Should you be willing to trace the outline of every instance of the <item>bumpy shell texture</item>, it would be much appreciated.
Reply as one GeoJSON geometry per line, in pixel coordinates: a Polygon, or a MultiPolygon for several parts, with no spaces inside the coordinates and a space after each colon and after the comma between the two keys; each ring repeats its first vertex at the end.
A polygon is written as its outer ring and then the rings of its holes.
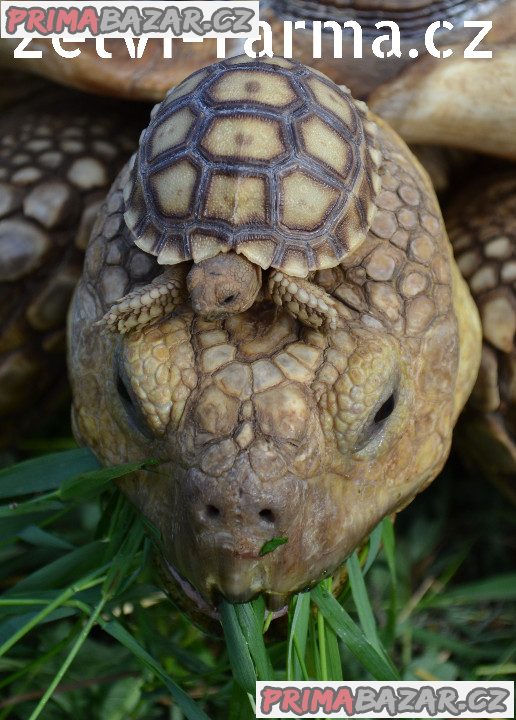
{"type": "Polygon", "coordinates": [[[242,56],[197,72],[172,91],[154,113],[151,123],[143,135],[126,193],[127,209],[124,217],[138,247],[157,256],[159,264],[171,265],[192,259],[196,262],[233,249],[264,268],[273,267],[302,278],[311,271],[334,266],[363,241],[374,218],[376,197],[380,187],[378,172],[380,154],[376,148],[375,125],[367,119],[365,107],[325,78],[302,65],[287,60],[255,61],[242,56]]]}
{"type": "Polygon", "coordinates": [[[516,503],[516,277],[516,174],[513,168],[496,172],[482,173],[483,177],[467,185],[447,210],[447,224],[459,268],[466,279],[479,308],[483,331],[482,361],[478,378],[466,412],[462,417],[457,436],[459,447],[467,465],[479,468],[516,503]]]}
{"type": "Polygon", "coordinates": [[[0,444],[16,441],[23,427],[32,425],[50,413],[41,411],[63,404],[66,374],[64,356],[66,314],[75,285],[81,274],[83,255],[93,223],[103,198],[116,173],[136,144],[135,124],[128,119],[127,108],[45,85],[26,102],[4,108],[0,122],[0,426],[0,444]]]}

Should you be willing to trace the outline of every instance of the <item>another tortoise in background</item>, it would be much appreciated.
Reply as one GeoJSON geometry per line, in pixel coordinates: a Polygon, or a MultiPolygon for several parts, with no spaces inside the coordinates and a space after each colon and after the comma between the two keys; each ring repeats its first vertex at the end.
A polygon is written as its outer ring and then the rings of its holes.
{"type": "Polygon", "coordinates": [[[473,178],[450,204],[445,213],[447,227],[460,271],[466,279],[479,309],[483,331],[482,359],[478,378],[466,410],[461,418],[456,436],[461,454],[469,468],[474,472],[481,468],[483,474],[489,478],[516,504],[516,347],[515,343],[516,323],[516,168],[504,169],[481,174],[483,179],[473,178]]]}
{"type": "MultiPolygon", "coordinates": [[[[110,185],[131,150],[136,146],[138,124],[144,118],[141,109],[107,100],[93,99],[79,93],[49,85],[45,82],[27,83],[27,76],[21,75],[4,84],[1,95],[3,111],[0,128],[0,445],[22,440],[27,427],[44,416],[50,419],[55,409],[61,406],[67,394],[65,358],[65,320],[73,290],[81,274],[85,249],[96,215],[110,185]]],[[[116,296],[116,280],[107,272],[104,282],[107,294],[112,287],[116,296]]]]}
{"type": "MultiPolygon", "coordinates": [[[[323,72],[337,83],[348,85],[355,97],[366,99],[373,111],[385,119],[408,142],[447,145],[516,159],[516,96],[516,0],[345,0],[265,0],[260,3],[260,17],[272,26],[272,48],[277,56],[286,55],[284,21],[295,23],[305,22],[306,29],[296,28],[292,34],[292,52],[295,59],[323,72]],[[492,21],[492,28],[480,47],[493,50],[493,59],[464,59],[464,50],[480,31],[480,27],[466,28],[465,21],[492,21]],[[361,29],[363,57],[353,60],[354,38],[349,28],[343,35],[343,59],[334,56],[334,26],[350,21],[358,23],[361,29]],[[425,45],[425,32],[435,22],[452,24],[453,31],[441,26],[433,37],[437,49],[451,49],[454,55],[444,58],[430,56],[425,45]],[[322,33],[320,58],[314,57],[313,21],[335,23],[322,33]],[[394,21],[400,29],[400,55],[391,52],[390,27],[375,25],[384,20],[394,21]],[[379,48],[384,57],[373,54],[372,43],[382,36],[388,39],[379,48]],[[416,59],[409,51],[417,51],[416,59]]],[[[141,57],[131,58],[124,40],[107,40],[100,55],[93,39],[76,46],[81,53],[75,58],[60,58],[47,39],[32,40],[29,49],[42,51],[41,58],[12,59],[18,40],[0,40],[0,65],[34,72],[81,90],[115,97],[160,101],[168,90],[194,71],[217,61],[216,40],[205,40],[201,43],[174,41],[173,58],[163,57],[163,43],[159,40],[139,38],[146,45],[141,57]]],[[[244,52],[245,40],[226,40],[224,57],[230,57],[244,52]]],[[[246,45],[251,53],[263,51],[263,42],[246,45]]]]}
{"type": "MultiPolygon", "coordinates": [[[[384,515],[400,510],[437,475],[447,457],[454,423],[472,388],[480,357],[480,328],[477,310],[454,263],[438,205],[427,176],[397,135],[328,79],[299,64],[281,60],[254,62],[244,58],[214,65],[181,84],[157,111],[138,153],[149,160],[169,107],[182,98],[185,108],[196,98],[210,106],[210,123],[199,126],[184,152],[206,153],[206,181],[212,190],[200,199],[217,209],[217,223],[206,221],[207,229],[224,228],[228,236],[249,234],[252,243],[274,244],[275,233],[285,232],[281,218],[305,215],[312,198],[301,191],[284,194],[288,207],[273,207],[279,195],[261,192],[261,181],[242,196],[234,190],[266,175],[275,182],[325,166],[327,194],[342,180],[333,165],[332,142],[347,144],[352,136],[363,153],[368,123],[374,123],[379,166],[366,169],[366,188],[374,188],[373,173],[379,173],[380,187],[365,197],[361,241],[344,249],[332,267],[315,271],[310,281],[330,296],[338,311],[338,324],[319,333],[263,296],[245,312],[209,320],[197,317],[187,299],[166,317],[148,319],[126,334],[104,333],[98,322],[111,307],[102,294],[101,280],[108,258],[117,257],[125,281],[120,296],[152,283],[161,270],[157,262],[145,278],[133,278],[129,264],[141,220],[123,222],[132,205],[122,196],[131,172],[124,168],[103,206],[87,251],[84,273],[73,302],[69,330],[69,362],[74,394],[74,425],[78,438],[108,464],[155,456],[162,460],[158,473],[141,472],[120,483],[124,491],[161,532],[163,562],[170,584],[180,586],[205,612],[212,613],[219,594],[238,602],[263,591],[270,609],[282,610],[289,595],[333,571],[384,515]],[[218,156],[206,141],[213,126],[231,122],[230,139],[256,115],[271,115],[246,147],[222,145],[218,156]],[[267,540],[283,536],[288,542],[262,558],[259,551],[267,540]],[[271,127],[283,127],[275,141],[282,147],[271,168],[271,127]],[[314,130],[307,148],[302,128],[316,122],[325,126],[314,130]],[[256,80],[259,91],[243,98],[247,83],[256,80]],[[225,97],[207,96],[223,82],[225,97]],[[265,227],[247,209],[269,218],[265,227]],[[231,181],[213,183],[217,173],[231,181]]],[[[173,204],[178,199],[167,194],[166,169],[175,152],[169,141],[154,161],[155,183],[144,190],[146,215],[158,232],[152,252],[157,256],[176,230],[191,251],[191,237],[180,214],[170,213],[166,225],[152,209],[152,193],[173,204]]],[[[311,243],[319,227],[307,238],[291,227],[286,233],[298,243],[311,243]]],[[[201,204],[191,222],[201,222],[201,204]]],[[[184,256],[185,273],[192,263],[184,256]]]]}

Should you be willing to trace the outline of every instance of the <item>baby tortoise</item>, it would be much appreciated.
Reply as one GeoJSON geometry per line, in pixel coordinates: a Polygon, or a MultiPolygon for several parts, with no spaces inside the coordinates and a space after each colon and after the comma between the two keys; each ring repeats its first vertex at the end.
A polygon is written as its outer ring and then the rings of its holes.
{"type": "MultiPolygon", "coordinates": [[[[74,394],[73,419],[76,436],[108,464],[157,456],[162,461],[157,472],[142,471],[120,481],[121,488],[161,533],[161,555],[169,585],[181,588],[201,611],[213,614],[219,596],[240,602],[262,592],[270,609],[282,612],[290,593],[308,587],[338,566],[384,516],[403,508],[436,477],[448,454],[453,426],[471,390],[480,360],[481,332],[477,310],[453,260],[436,197],[425,172],[393,131],[328,79],[296,62],[240,59],[216,64],[183,82],[155,113],[151,132],[144,133],[139,155],[145,158],[144,178],[167,172],[178,152],[171,140],[193,128],[183,154],[183,184],[155,181],[154,199],[167,213],[138,202],[130,164],[123,170],[104,203],[87,250],[84,272],[73,300],[69,325],[69,365],[74,394]],[[224,230],[223,244],[246,238],[252,247],[260,239],[271,266],[284,216],[305,222],[332,210],[356,184],[353,174],[344,184],[342,158],[363,177],[351,204],[349,228],[355,232],[358,202],[363,199],[362,233],[321,269],[308,265],[312,284],[331,297],[338,316],[337,326],[315,331],[297,311],[276,304],[265,291],[248,310],[211,319],[198,316],[185,292],[168,313],[146,318],[126,333],[106,332],[100,322],[113,305],[102,284],[109,258],[119,257],[120,298],[146,287],[150,295],[162,268],[159,252],[186,275],[202,260],[192,250],[219,247],[213,228],[224,230]],[[308,195],[297,181],[292,192],[271,194],[270,189],[301,172],[309,178],[314,167],[318,191],[308,195]],[[145,277],[134,277],[133,263],[153,256],[159,258],[145,277]],[[364,158],[372,134],[378,161],[353,165],[357,152],[364,158]],[[248,146],[237,141],[238,132],[249,134],[249,115],[260,121],[248,146]],[[208,207],[210,240],[196,243],[208,207]],[[184,120],[160,135],[170,113],[180,113],[184,120]],[[262,557],[264,544],[277,537],[287,542],[262,557]],[[186,155],[204,159],[195,172],[186,170],[186,155]],[[209,135],[223,121],[227,124],[217,143],[209,135]],[[194,211],[189,205],[192,187],[201,187],[194,211]],[[145,239],[145,251],[135,247],[135,233],[145,239]],[[195,122],[185,123],[187,113],[196,114],[195,122]]],[[[288,236],[313,248],[313,236],[294,226],[288,236]]],[[[338,218],[346,229],[346,213],[338,218]]]]}
{"type": "Polygon", "coordinates": [[[319,284],[311,282],[316,272],[336,266],[364,240],[377,212],[377,197],[382,185],[377,171],[381,160],[374,123],[367,118],[367,109],[343,89],[339,91],[322,83],[315,73],[297,77],[279,72],[278,67],[292,68],[287,60],[258,66],[243,56],[220,68],[217,76],[207,70],[200,71],[176,88],[156,110],[131,164],[131,180],[124,186],[125,220],[137,246],[157,257],[157,263],[168,268],[149,285],[132,291],[109,310],[104,320],[109,327],[122,333],[170,312],[190,296],[194,312],[208,319],[245,311],[253,305],[262,288],[262,270],[269,270],[266,295],[310,327],[337,328],[338,306],[319,284]],[[185,261],[195,261],[185,280],[185,261]]]}

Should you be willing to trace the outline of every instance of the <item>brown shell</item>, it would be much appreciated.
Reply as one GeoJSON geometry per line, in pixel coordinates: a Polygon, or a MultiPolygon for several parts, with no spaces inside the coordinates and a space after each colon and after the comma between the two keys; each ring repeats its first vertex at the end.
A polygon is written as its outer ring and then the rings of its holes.
{"type": "MultiPolygon", "coordinates": [[[[65,331],[66,315],[73,290],[81,272],[84,250],[101,203],[116,173],[136,145],[138,125],[141,121],[138,111],[100,99],[93,99],[65,89],[60,89],[43,82],[27,101],[9,104],[9,99],[19,98],[27,86],[35,90],[33,83],[23,76],[15,80],[23,85],[19,94],[10,82],[16,79],[7,77],[2,93],[3,106],[0,121],[0,446],[18,437],[22,431],[48,421],[54,411],[66,405],[65,331]]],[[[113,285],[119,270],[106,261],[106,285],[113,285]]]]}
{"type": "Polygon", "coordinates": [[[252,61],[243,56],[216,64],[187,78],[156,108],[149,126],[144,132],[125,194],[126,207],[125,218],[139,248],[157,256],[159,264],[171,265],[192,259],[198,261],[232,249],[264,268],[273,267],[302,278],[311,271],[334,266],[363,241],[374,218],[375,201],[380,185],[378,173],[380,154],[376,147],[375,126],[367,117],[367,108],[324,76],[300,64],[282,59],[252,61]]]}
{"type": "Polygon", "coordinates": [[[476,169],[479,179],[467,184],[447,209],[446,222],[458,266],[467,282],[480,311],[484,339],[480,369],[467,411],[462,417],[458,428],[457,439],[466,466],[478,471],[478,467],[516,503],[516,216],[516,175],[513,169],[490,173],[481,167],[476,169]]]}

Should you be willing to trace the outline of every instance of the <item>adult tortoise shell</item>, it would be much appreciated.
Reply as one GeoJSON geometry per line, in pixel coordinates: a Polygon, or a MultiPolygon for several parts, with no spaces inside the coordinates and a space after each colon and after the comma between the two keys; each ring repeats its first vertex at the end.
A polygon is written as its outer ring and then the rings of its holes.
{"type": "Polygon", "coordinates": [[[364,241],[375,215],[381,157],[377,147],[375,124],[368,118],[366,105],[354,100],[346,88],[340,88],[319,73],[295,62],[282,59],[254,60],[241,56],[199,71],[175,88],[154,111],[150,124],[142,136],[139,150],[132,160],[130,181],[125,185],[125,220],[137,246],[157,257],[158,264],[174,266],[193,260],[194,265],[185,281],[184,267],[170,269],[154,281],[153,287],[138,290],[125,297],[106,315],[107,326],[123,332],[170,311],[188,289],[195,311],[210,318],[251,307],[262,287],[261,270],[276,269],[269,276],[270,297],[311,327],[335,326],[337,312],[331,299],[320,288],[303,279],[315,271],[335,266],[364,241]]]}

